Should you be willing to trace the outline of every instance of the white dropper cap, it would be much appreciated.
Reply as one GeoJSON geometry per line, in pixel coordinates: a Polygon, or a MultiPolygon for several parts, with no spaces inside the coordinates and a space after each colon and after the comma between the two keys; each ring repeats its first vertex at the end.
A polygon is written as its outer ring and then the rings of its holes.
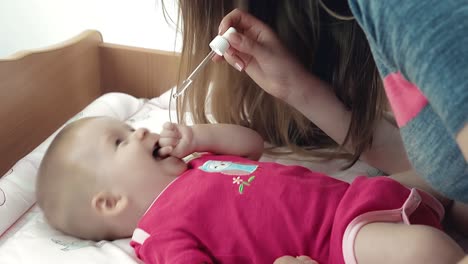
{"type": "Polygon", "coordinates": [[[221,56],[223,56],[226,51],[230,46],[230,45],[227,39],[230,34],[236,32],[235,28],[231,27],[221,36],[221,35],[216,36],[210,43],[209,45],[212,50],[217,54],[221,56]]]}

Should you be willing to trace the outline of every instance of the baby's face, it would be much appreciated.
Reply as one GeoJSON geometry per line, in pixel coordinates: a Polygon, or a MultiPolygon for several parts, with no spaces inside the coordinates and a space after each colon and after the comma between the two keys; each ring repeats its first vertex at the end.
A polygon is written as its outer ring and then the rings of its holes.
{"type": "Polygon", "coordinates": [[[89,120],[84,124],[79,132],[80,142],[82,144],[76,147],[85,149],[77,152],[89,156],[84,159],[89,161],[91,166],[97,170],[97,174],[106,185],[109,185],[110,191],[114,191],[120,194],[125,195],[129,198],[130,204],[140,207],[148,207],[150,204],[165,187],[179,175],[186,170],[186,164],[178,158],[170,156],[166,158],[159,157],[152,153],[157,153],[158,143],[160,136],[145,129],[139,129],[135,130],[123,122],[109,118],[102,117],[89,120]]]}

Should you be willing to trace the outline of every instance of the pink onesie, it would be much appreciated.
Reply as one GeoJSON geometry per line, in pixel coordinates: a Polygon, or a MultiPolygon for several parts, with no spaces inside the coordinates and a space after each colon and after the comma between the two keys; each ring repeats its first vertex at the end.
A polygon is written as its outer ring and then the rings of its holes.
{"type": "Polygon", "coordinates": [[[140,221],[134,232],[131,243],[138,257],[147,263],[273,263],[276,258],[285,255],[307,255],[321,263],[344,263],[344,256],[349,261],[353,261],[352,245],[356,234],[362,224],[373,221],[387,221],[425,224],[440,228],[439,222],[443,208],[431,197],[423,192],[411,190],[392,180],[385,177],[359,177],[351,184],[344,182],[299,166],[287,166],[275,163],[259,162],[233,156],[206,155],[189,162],[189,169],[172,182],[155,200],[140,221]]]}

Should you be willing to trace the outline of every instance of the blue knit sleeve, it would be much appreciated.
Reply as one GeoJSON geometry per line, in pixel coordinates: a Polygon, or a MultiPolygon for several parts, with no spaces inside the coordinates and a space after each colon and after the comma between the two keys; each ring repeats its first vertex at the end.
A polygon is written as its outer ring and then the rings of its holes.
{"type": "Polygon", "coordinates": [[[390,0],[348,0],[350,7],[356,19],[366,34],[381,73],[384,77],[391,72],[399,72],[409,81],[419,87],[452,136],[456,135],[468,121],[468,0],[430,0],[412,1],[390,0]]]}

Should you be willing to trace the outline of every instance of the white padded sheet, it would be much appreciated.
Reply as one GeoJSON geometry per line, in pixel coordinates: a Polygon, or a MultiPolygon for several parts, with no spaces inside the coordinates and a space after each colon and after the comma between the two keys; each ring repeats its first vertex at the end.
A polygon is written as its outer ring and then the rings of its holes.
{"type": "MultiPolygon", "coordinates": [[[[65,235],[51,228],[45,221],[41,212],[35,204],[35,196],[34,189],[36,172],[45,151],[56,132],[29,154],[15,164],[5,177],[0,178],[0,264],[41,263],[140,263],[129,244],[129,239],[123,239],[111,242],[106,241],[96,242],[82,240],[65,235]]],[[[93,102],[69,121],[88,116],[109,116],[125,121],[136,128],[145,127],[155,132],[159,132],[163,123],[169,120],[168,113],[168,93],[150,100],[144,99],[138,99],[129,95],[118,93],[110,93],[102,96],[93,102]]],[[[285,157],[263,156],[261,160],[274,161],[287,164],[299,164],[344,180],[350,181],[359,175],[377,175],[379,171],[360,162],[344,172],[339,169],[345,163],[341,161],[317,161],[306,160],[302,157],[289,156],[285,157]]],[[[174,112],[172,120],[176,120],[174,112]]]]}

